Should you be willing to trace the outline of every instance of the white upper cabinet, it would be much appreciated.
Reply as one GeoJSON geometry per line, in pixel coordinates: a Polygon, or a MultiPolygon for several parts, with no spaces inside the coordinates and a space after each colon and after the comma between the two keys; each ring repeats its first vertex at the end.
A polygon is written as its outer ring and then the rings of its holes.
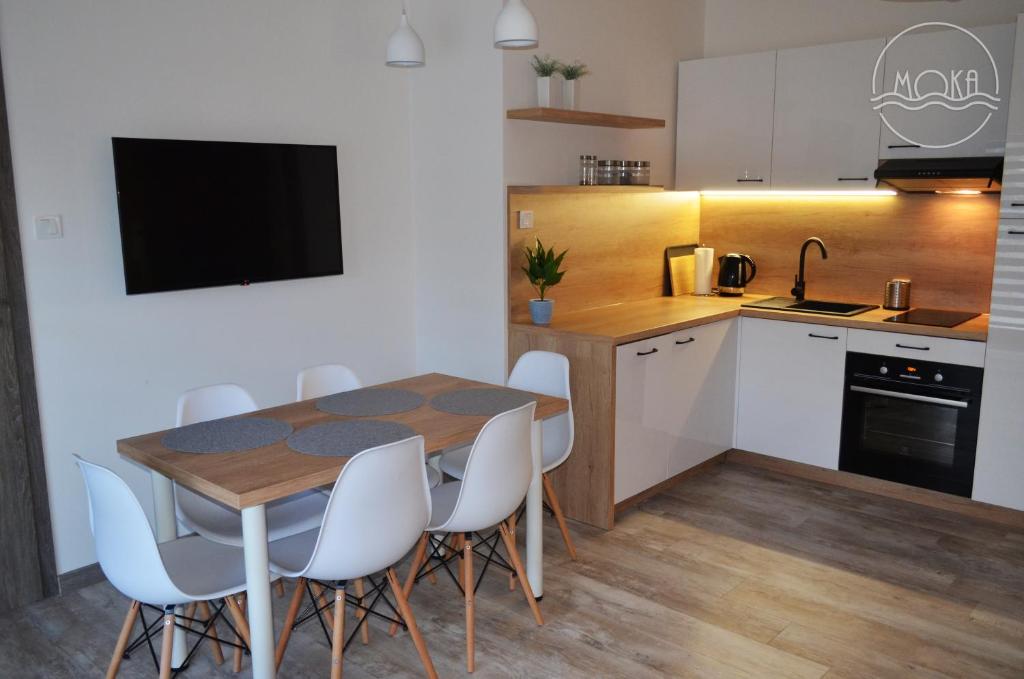
{"type": "Polygon", "coordinates": [[[680,62],[679,69],[679,98],[677,128],[676,188],[682,190],[711,189],[765,189],[771,185],[773,113],[776,51],[680,62]]]}
{"type": "Polygon", "coordinates": [[[774,135],[772,170],[772,187],[782,189],[869,189],[875,186],[873,174],[878,162],[877,148],[881,124],[878,114],[872,107],[870,74],[885,43],[884,39],[876,39],[778,51],[775,88],[774,135]]]}
{"type": "Polygon", "coordinates": [[[1015,24],[969,28],[977,40],[957,29],[926,32],[914,30],[893,39],[884,54],[884,79],[876,76],[874,82],[875,96],[888,95],[874,105],[887,102],[881,110],[889,124],[883,121],[879,147],[879,158],[1003,156],[1006,134],[1015,32],[1015,24]]]}

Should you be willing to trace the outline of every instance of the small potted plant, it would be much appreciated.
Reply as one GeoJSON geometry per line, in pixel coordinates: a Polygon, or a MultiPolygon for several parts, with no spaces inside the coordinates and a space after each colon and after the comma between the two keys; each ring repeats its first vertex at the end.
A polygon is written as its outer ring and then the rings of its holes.
{"type": "Polygon", "coordinates": [[[553,311],[553,300],[546,299],[546,290],[560,283],[565,273],[559,269],[567,250],[556,256],[553,248],[546,250],[538,238],[532,250],[528,245],[524,250],[527,261],[527,266],[522,267],[530,282],[537,290],[540,296],[538,299],[531,299],[529,303],[531,317],[534,324],[545,326],[550,324],[553,311]]]}
{"type": "Polygon", "coordinates": [[[534,55],[530,63],[537,76],[537,105],[540,107],[552,107],[552,93],[553,87],[552,76],[558,73],[561,63],[549,55],[542,57],[534,55]]]}
{"type": "Polygon", "coordinates": [[[562,90],[562,108],[572,110],[576,109],[577,90],[578,80],[589,73],[587,66],[579,61],[576,61],[571,64],[561,64],[558,69],[564,79],[562,90]]]}

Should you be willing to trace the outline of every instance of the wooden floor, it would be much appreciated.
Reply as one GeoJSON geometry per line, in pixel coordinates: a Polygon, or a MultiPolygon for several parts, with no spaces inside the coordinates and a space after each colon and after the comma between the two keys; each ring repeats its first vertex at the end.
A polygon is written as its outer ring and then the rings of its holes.
{"type": "MultiPolygon", "coordinates": [[[[546,591],[542,606],[548,625],[538,629],[519,593],[511,593],[497,574],[482,586],[477,601],[477,677],[695,677],[863,679],[921,677],[1024,677],[1024,535],[993,524],[897,501],[729,463],[651,499],[622,516],[617,528],[609,533],[573,526],[581,561],[568,562],[552,521],[547,526],[546,591]]],[[[105,583],[33,606],[0,622],[0,677],[101,677],[127,603],[105,583]]],[[[412,602],[440,676],[464,676],[462,604],[443,580],[437,587],[425,583],[413,593],[412,602]]],[[[346,657],[346,678],[420,676],[417,656],[407,634],[391,640],[377,624],[368,647],[354,643],[346,657]]],[[[329,655],[322,631],[308,624],[293,637],[281,677],[320,677],[328,675],[329,655]]],[[[217,669],[205,648],[185,677],[232,677],[229,664],[217,669]]],[[[121,677],[155,677],[151,660],[139,653],[123,664],[121,677]]]]}

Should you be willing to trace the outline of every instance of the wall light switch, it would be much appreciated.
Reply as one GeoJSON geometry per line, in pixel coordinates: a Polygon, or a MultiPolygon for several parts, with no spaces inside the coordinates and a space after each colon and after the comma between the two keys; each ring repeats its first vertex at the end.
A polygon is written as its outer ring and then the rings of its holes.
{"type": "Polygon", "coordinates": [[[47,215],[43,216],[38,216],[34,219],[36,238],[37,240],[54,239],[59,239],[63,237],[62,219],[60,215],[47,215]]]}
{"type": "Polygon", "coordinates": [[[518,229],[532,229],[534,226],[534,215],[533,211],[518,211],[518,229]]]}

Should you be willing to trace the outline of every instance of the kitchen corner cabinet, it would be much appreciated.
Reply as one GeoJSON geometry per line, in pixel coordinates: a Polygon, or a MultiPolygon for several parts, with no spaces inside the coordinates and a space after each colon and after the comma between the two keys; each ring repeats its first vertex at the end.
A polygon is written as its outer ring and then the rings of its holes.
{"type": "MultiPolygon", "coordinates": [[[[941,106],[931,106],[914,112],[890,105],[884,109],[886,117],[903,138],[883,123],[879,147],[879,158],[919,158],[938,157],[1003,156],[1005,147],[1016,28],[1014,24],[973,27],[969,29],[987,48],[996,64],[999,79],[998,106],[980,132],[964,142],[950,146],[954,142],[971,134],[979,126],[979,117],[968,112],[958,113],[941,106]],[[910,141],[943,148],[926,148],[907,143],[910,141]]],[[[951,72],[964,74],[973,69],[979,74],[978,91],[995,95],[991,63],[986,54],[971,38],[954,29],[928,33],[913,32],[898,38],[887,51],[885,57],[883,92],[893,90],[898,72],[908,74],[911,88],[916,78],[921,77],[920,89],[922,94],[940,89],[936,84],[939,73],[948,80],[951,72]]],[[[966,85],[962,75],[958,81],[962,90],[966,85]]]]}
{"type": "Polygon", "coordinates": [[[616,347],[615,402],[615,451],[614,502],[620,503],[703,462],[732,447],[736,375],[737,321],[730,319],[616,347]]]}
{"type": "Polygon", "coordinates": [[[711,189],[766,189],[771,183],[773,112],[776,51],[685,61],[679,64],[678,89],[676,188],[682,190],[711,189]]]}
{"type": "Polygon", "coordinates": [[[743,317],[740,333],[740,371],[737,409],[736,448],[830,469],[838,469],[847,331],[840,327],[743,317]]]}
{"type": "Polygon", "coordinates": [[[884,38],[783,50],[778,52],[776,73],[772,169],[772,189],[873,189],[881,122],[878,114],[872,107],[870,74],[885,43],[884,38]]]}

